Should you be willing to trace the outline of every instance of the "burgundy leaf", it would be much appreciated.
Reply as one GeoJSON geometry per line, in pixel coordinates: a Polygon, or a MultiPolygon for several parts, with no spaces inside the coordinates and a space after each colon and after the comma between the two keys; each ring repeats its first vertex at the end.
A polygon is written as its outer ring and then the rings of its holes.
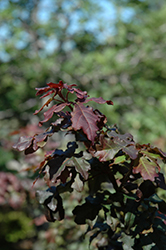
{"type": "Polygon", "coordinates": [[[39,147],[40,145],[40,147],[45,145],[48,135],[50,136],[50,134],[47,134],[47,132],[43,133],[42,133],[34,136],[33,146],[34,145],[33,147],[35,151],[35,148],[39,147]]]}
{"type": "Polygon", "coordinates": [[[50,89],[50,87],[44,87],[40,88],[35,88],[36,91],[37,89],[36,96],[39,95],[40,95],[49,91],[50,89]]]}
{"type": "Polygon", "coordinates": [[[75,131],[82,129],[85,134],[86,134],[88,139],[94,144],[95,136],[96,138],[96,133],[99,129],[96,124],[97,120],[98,122],[98,117],[94,114],[92,108],[90,107],[85,107],[83,104],[79,103],[77,104],[75,104],[73,112],[71,113],[72,117],[71,119],[72,121],[72,126],[75,131]]]}
{"type": "MultiPolygon", "coordinates": [[[[44,104],[40,109],[35,111],[34,115],[38,114],[41,110],[43,110],[44,107],[49,105],[49,104],[52,100],[52,98],[49,98],[51,99],[47,100],[46,104],[45,102],[44,104]]],[[[44,97],[44,96],[43,95],[43,97],[44,97]]]]}
{"type": "Polygon", "coordinates": [[[90,102],[88,101],[93,101],[99,104],[103,104],[107,103],[109,105],[113,105],[113,102],[109,100],[109,101],[104,100],[102,97],[97,98],[93,97],[89,99],[86,99],[85,103],[90,102]]]}
{"type": "Polygon", "coordinates": [[[56,93],[55,90],[51,90],[39,98],[41,99],[47,96],[53,94],[51,93],[56,93]]]}
{"type": "Polygon", "coordinates": [[[129,155],[131,159],[135,160],[137,158],[138,154],[138,152],[136,148],[135,149],[135,145],[128,145],[130,146],[126,146],[122,148],[122,151],[128,155],[129,155]]]}
{"type": "Polygon", "coordinates": [[[53,82],[47,83],[48,86],[40,88],[35,88],[37,91],[36,95],[40,95],[44,93],[49,92],[40,98],[42,98],[53,93],[54,92],[56,93],[58,89],[62,89],[63,87],[63,82],[61,81],[58,82],[60,83],[51,83],[53,82]],[[54,90],[51,90],[52,89],[54,90]]]}
{"type": "Polygon", "coordinates": [[[135,174],[140,173],[144,180],[149,180],[153,181],[156,179],[154,178],[158,176],[158,175],[156,171],[158,168],[159,170],[159,168],[156,162],[152,161],[151,161],[148,159],[144,157],[141,157],[139,161],[139,165],[138,166],[133,168],[133,173],[135,174]]]}
{"type": "Polygon", "coordinates": [[[74,89],[71,87],[76,86],[78,85],[75,84],[67,85],[65,82],[64,85],[63,85],[65,89],[67,89],[70,93],[74,93],[74,89]]]}
{"type": "Polygon", "coordinates": [[[57,104],[53,105],[50,109],[45,112],[44,115],[45,119],[44,120],[39,122],[39,124],[41,127],[43,123],[48,121],[53,115],[53,113],[57,113],[64,109],[68,104],[66,103],[60,103],[62,104],[57,104]]]}
{"type": "Polygon", "coordinates": [[[58,89],[60,88],[61,90],[63,87],[63,83],[60,79],[59,83],[53,83],[51,82],[46,84],[51,88],[58,89]]]}
{"type": "Polygon", "coordinates": [[[81,99],[85,100],[88,96],[86,91],[83,91],[79,89],[73,88],[75,92],[78,99],[80,100],[81,99]]]}

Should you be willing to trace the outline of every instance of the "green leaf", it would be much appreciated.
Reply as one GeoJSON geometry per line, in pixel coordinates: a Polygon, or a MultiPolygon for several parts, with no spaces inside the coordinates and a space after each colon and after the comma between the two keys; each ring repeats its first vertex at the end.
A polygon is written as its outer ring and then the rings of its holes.
{"type": "Polygon", "coordinates": [[[127,228],[128,233],[131,232],[129,231],[132,226],[133,226],[136,215],[130,212],[127,212],[125,215],[124,219],[124,223],[126,230],[127,228]]]}
{"type": "Polygon", "coordinates": [[[123,156],[119,156],[114,159],[114,163],[112,164],[116,164],[123,163],[126,159],[126,155],[121,155],[123,156]]]}

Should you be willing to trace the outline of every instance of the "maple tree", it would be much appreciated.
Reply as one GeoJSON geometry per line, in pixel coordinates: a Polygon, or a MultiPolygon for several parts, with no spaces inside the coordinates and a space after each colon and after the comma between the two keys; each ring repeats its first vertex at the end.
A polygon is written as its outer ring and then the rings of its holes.
{"type": "Polygon", "coordinates": [[[132,135],[128,133],[122,135],[115,125],[111,127],[107,124],[107,120],[106,116],[89,105],[91,101],[101,104],[113,105],[113,101],[105,100],[101,97],[97,98],[90,98],[86,91],[79,90],[75,84],[69,85],[60,81],[57,83],[48,83],[46,87],[36,89],[37,91],[36,95],[42,95],[41,98],[49,98],[40,109],[35,111],[35,116],[47,106],[52,105],[44,113],[44,119],[38,123],[41,127],[44,123],[48,124],[48,128],[44,132],[29,136],[20,137],[19,141],[13,147],[20,151],[24,151],[26,155],[33,153],[46,144],[49,138],[55,133],[62,132],[73,135],[74,140],[68,142],[65,150],[55,148],[52,152],[47,152],[44,159],[36,169],[40,173],[34,183],[36,182],[39,177],[43,177],[48,187],[46,191],[38,190],[36,194],[38,200],[45,208],[45,214],[48,221],[53,222],[57,220],[61,220],[65,218],[65,210],[63,203],[62,194],[68,192],[82,192],[85,197],[85,201],[78,201],[78,205],[73,210],[74,219],[77,224],[87,224],[87,234],[90,235],[90,243],[97,238],[96,247],[99,249],[125,249],[126,244],[134,249],[143,249],[144,246],[150,246],[150,249],[165,249],[166,235],[166,202],[157,195],[157,189],[160,188],[166,190],[166,186],[164,176],[161,172],[160,167],[161,162],[166,162],[166,154],[160,149],[149,144],[145,144],[141,145],[135,142],[132,135]]]}

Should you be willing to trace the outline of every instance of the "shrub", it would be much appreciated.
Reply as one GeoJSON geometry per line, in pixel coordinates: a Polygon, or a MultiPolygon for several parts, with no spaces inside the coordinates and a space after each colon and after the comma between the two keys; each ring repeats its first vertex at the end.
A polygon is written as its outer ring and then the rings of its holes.
{"type": "Polygon", "coordinates": [[[20,151],[24,151],[26,155],[33,153],[45,145],[50,137],[57,133],[62,133],[71,134],[74,139],[68,142],[65,150],[56,148],[51,152],[47,152],[44,159],[38,168],[39,175],[37,179],[43,177],[48,186],[47,190],[38,190],[36,194],[38,200],[45,208],[45,214],[48,221],[53,222],[57,220],[63,220],[65,216],[65,209],[63,205],[63,193],[70,192],[78,192],[82,193],[84,197],[84,201],[78,201],[78,204],[73,208],[74,222],[80,225],[86,224],[90,243],[96,239],[96,247],[99,249],[128,249],[129,247],[135,249],[143,249],[146,245],[147,249],[165,249],[166,235],[166,203],[157,194],[157,188],[166,189],[164,177],[160,170],[160,166],[162,162],[166,163],[166,154],[160,149],[149,144],[145,144],[141,145],[135,142],[132,135],[128,133],[122,135],[116,126],[111,126],[107,125],[107,117],[97,109],[92,108],[89,103],[94,102],[100,104],[113,105],[111,100],[106,101],[102,97],[96,98],[90,98],[86,92],[76,88],[75,84],[69,85],[60,81],[57,83],[48,83],[46,87],[36,89],[37,91],[36,95],[42,95],[41,98],[47,97],[51,96],[40,109],[35,111],[35,116],[47,106],[53,103],[49,109],[44,113],[44,119],[38,123],[40,127],[44,123],[48,124],[48,128],[44,132],[30,136],[26,136],[20,137],[19,141],[13,147],[20,151]]]}

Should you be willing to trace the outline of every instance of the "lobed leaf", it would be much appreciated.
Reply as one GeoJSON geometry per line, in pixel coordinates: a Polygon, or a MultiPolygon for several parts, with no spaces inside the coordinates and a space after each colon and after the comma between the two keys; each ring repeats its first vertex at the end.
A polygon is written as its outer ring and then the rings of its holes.
{"type": "Polygon", "coordinates": [[[13,148],[18,150],[19,151],[23,151],[31,146],[33,139],[33,137],[31,136],[23,136],[19,138],[18,142],[13,145],[13,148]]]}
{"type": "Polygon", "coordinates": [[[90,107],[86,107],[81,103],[79,103],[74,105],[74,109],[72,113],[71,112],[72,119],[71,117],[72,124],[72,128],[76,131],[82,129],[85,134],[86,134],[88,139],[94,144],[94,141],[97,134],[96,133],[99,129],[96,124],[97,120],[98,122],[98,117],[94,114],[92,108],[90,107]]]}
{"type": "Polygon", "coordinates": [[[70,164],[74,166],[77,172],[81,174],[84,179],[87,180],[88,178],[88,169],[89,171],[91,167],[89,163],[89,162],[86,161],[84,157],[82,157],[78,158],[73,156],[71,159],[71,160],[70,164]]]}
{"type": "Polygon", "coordinates": [[[61,104],[56,104],[54,105],[44,113],[45,120],[44,118],[44,120],[39,122],[39,124],[41,127],[43,123],[48,121],[53,115],[55,113],[57,113],[63,110],[68,104],[69,103],[59,103],[61,104]]]}
{"type": "Polygon", "coordinates": [[[99,157],[99,161],[103,162],[104,161],[108,161],[113,159],[114,157],[118,152],[121,148],[122,147],[112,141],[111,139],[104,136],[105,135],[100,135],[100,144],[97,144],[96,147],[96,151],[92,150],[90,150],[90,152],[93,156],[94,157],[99,157]]]}
{"type": "Polygon", "coordinates": [[[133,173],[135,174],[140,173],[144,180],[149,180],[154,181],[156,176],[157,178],[158,176],[158,172],[157,174],[156,169],[158,169],[158,166],[156,162],[155,164],[155,162],[148,159],[143,156],[142,156],[139,161],[139,165],[133,168],[133,173]]]}
{"type": "Polygon", "coordinates": [[[95,151],[91,149],[91,154],[95,157],[99,157],[99,160],[102,161],[107,161],[112,160],[117,153],[121,150],[126,154],[130,156],[131,159],[136,159],[138,155],[138,151],[135,146],[135,144],[133,140],[133,137],[129,134],[123,134],[125,135],[118,134],[114,131],[112,131],[107,134],[108,136],[101,134],[99,140],[99,144],[96,145],[96,153],[95,151]]]}
{"type": "Polygon", "coordinates": [[[73,183],[71,186],[71,188],[75,189],[77,192],[82,192],[83,190],[83,183],[80,179],[78,174],[77,174],[73,183]]]}
{"type": "Polygon", "coordinates": [[[88,103],[89,101],[93,101],[99,104],[103,104],[107,103],[109,105],[113,105],[113,102],[111,100],[107,101],[105,100],[101,97],[97,98],[94,97],[87,99],[86,100],[84,103],[88,103]]]}
{"type": "Polygon", "coordinates": [[[75,216],[75,222],[80,225],[82,224],[86,224],[86,221],[87,219],[94,220],[97,215],[98,215],[99,211],[101,208],[102,207],[98,204],[99,205],[88,203],[90,202],[87,202],[81,205],[76,206],[74,210],[73,209],[73,213],[75,216]]]}

